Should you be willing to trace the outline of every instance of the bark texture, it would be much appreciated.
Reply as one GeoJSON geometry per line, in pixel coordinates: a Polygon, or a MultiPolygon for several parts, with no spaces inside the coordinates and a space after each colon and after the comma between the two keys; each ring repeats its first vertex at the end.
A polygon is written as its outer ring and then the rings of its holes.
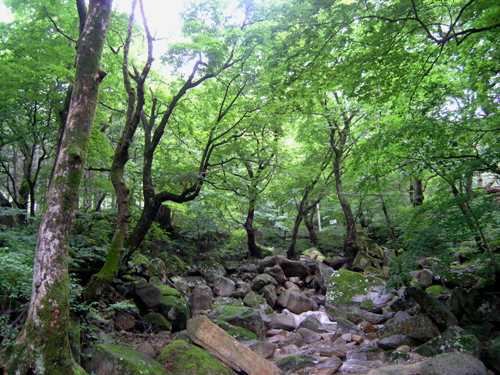
{"type": "Polygon", "coordinates": [[[69,307],[68,241],[84,163],[86,156],[97,103],[99,86],[105,75],[100,69],[101,56],[110,19],[112,0],[91,0],[87,18],[77,46],[77,59],[74,88],[67,120],[51,183],[47,195],[47,210],[43,216],[39,231],[35,253],[32,292],[27,319],[20,335],[12,346],[8,347],[1,357],[3,373],[11,375],[24,374],[50,375],[63,374],[85,374],[83,370],[72,358],[68,339],[69,307]]]}

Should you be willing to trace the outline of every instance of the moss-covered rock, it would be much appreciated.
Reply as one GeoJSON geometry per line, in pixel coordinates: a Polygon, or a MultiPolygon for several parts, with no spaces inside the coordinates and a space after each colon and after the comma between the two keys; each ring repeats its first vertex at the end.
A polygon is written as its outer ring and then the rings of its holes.
{"type": "Polygon", "coordinates": [[[221,276],[226,276],[227,273],[224,267],[219,263],[215,261],[211,261],[207,260],[208,261],[203,261],[198,265],[197,270],[201,273],[203,277],[211,283],[214,283],[217,278],[221,276]]]}
{"type": "Polygon", "coordinates": [[[233,325],[244,328],[256,334],[258,339],[265,339],[265,325],[261,315],[257,310],[247,307],[233,306],[229,306],[219,306],[213,309],[209,316],[213,320],[216,322],[221,321],[225,321],[233,325]]]}
{"type": "Polygon", "coordinates": [[[252,332],[244,328],[235,326],[226,322],[221,320],[217,322],[217,325],[238,341],[241,342],[245,342],[252,341],[257,339],[257,336],[252,332]]]}
{"type": "Polygon", "coordinates": [[[169,375],[162,365],[151,358],[139,352],[126,347],[106,344],[98,344],[90,348],[84,350],[82,357],[82,366],[88,374],[93,373],[107,375],[139,375],[148,374],[169,375]]]}
{"type": "Polygon", "coordinates": [[[486,351],[485,358],[486,362],[499,373],[500,373],[500,336],[498,336],[488,348],[486,351]]]}
{"type": "Polygon", "coordinates": [[[181,297],[181,293],[176,289],[172,287],[170,287],[166,285],[161,284],[155,286],[161,291],[163,296],[173,296],[179,298],[181,297]]]}
{"type": "Polygon", "coordinates": [[[313,366],[317,364],[318,362],[316,358],[310,355],[294,355],[288,356],[283,358],[276,362],[277,367],[284,371],[288,373],[292,373],[297,371],[303,368],[313,366]]]}
{"type": "Polygon", "coordinates": [[[152,328],[154,332],[165,331],[170,331],[172,328],[170,323],[162,314],[153,312],[147,314],[143,316],[144,321],[147,323],[151,324],[152,328]]]}
{"type": "Polygon", "coordinates": [[[210,353],[194,345],[188,343],[182,340],[175,340],[162,351],[156,360],[160,363],[173,374],[178,375],[234,375],[234,373],[229,367],[215,359],[210,353]]]}
{"type": "Polygon", "coordinates": [[[335,319],[350,310],[353,305],[357,306],[363,301],[369,299],[372,301],[378,299],[380,289],[383,285],[383,281],[377,277],[365,275],[359,273],[346,270],[338,270],[333,273],[327,285],[327,290],[325,298],[325,307],[327,312],[331,319],[335,319]]]}
{"type": "Polygon", "coordinates": [[[444,286],[440,285],[431,285],[425,289],[425,292],[429,294],[433,297],[435,298],[439,296],[440,293],[446,291],[446,289],[444,286]]]}
{"type": "Polygon", "coordinates": [[[440,335],[417,348],[415,352],[424,356],[430,357],[449,352],[457,352],[466,353],[476,357],[477,358],[481,358],[483,347],[480,341],[473,335],[469,334],[464,330],[457,326],[449,328],[440,335]]]}
{"type": "Polygon", "coordinates": [[[177,331],[185,329],[187,320],[189,320],[190,316],[190,310],[184,298],[180,297],[179,298],[171,295],[163,296],[162,303],[160,309],[160,313],[168,320],[172,323],[172,330],[177,331]]]}

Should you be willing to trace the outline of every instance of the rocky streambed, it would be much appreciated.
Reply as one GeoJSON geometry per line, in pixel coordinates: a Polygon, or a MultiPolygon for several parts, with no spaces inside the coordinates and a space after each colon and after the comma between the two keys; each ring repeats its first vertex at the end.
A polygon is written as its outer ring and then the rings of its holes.
{"type": "Polygon", "coordinates": [[[365,256],[362,269],[355,272],[345,269],[345,260],[341,258],[326,260],[312,250],[308,259],[293,261],[281,256],[271,256],[259,261],[222,264],[214,261],[199,262],[188,275],[167,278],[167,270],[161,260],[135,259],[134,273],[116,281],[115,288],[117,295],[133,300],[138,308],[113,312],[110,317],[113,327],[81,353],[82,365],[87,372],[101,375],[116,374],[281,374],[337,374],[466,375],[500,373],[500,340],[496,326],[500,320],[500,293],[483,288],[467,290],[461,287],[444,285],[428,267],[414,271],[413,287],[387,291],[384,280],[384,254],[365,256]]]}

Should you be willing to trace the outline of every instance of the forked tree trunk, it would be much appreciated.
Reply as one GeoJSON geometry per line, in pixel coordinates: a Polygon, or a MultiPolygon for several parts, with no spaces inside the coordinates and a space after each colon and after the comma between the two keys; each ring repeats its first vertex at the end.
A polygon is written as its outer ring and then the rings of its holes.
{"type": "Polygon", "coordinates": [[[112,0],[91,0],[85,25],[77,45],[77,60],[74,89],[60,150],[57,156],[54,172],[47,195],[47,209],[42,218],[35,253],[31,300],[26,321],[19,336],[13,344],[1,355],[3,374],[15,375],[20,374],[54,375],[86,373],[72,358],[68,339],[69,309],[68,241],[74,214],[74,209],[86,156],[97,103],[99,86],[105,75],[100,69],[101,56],[109,24],[112,4],[112,0]]]}

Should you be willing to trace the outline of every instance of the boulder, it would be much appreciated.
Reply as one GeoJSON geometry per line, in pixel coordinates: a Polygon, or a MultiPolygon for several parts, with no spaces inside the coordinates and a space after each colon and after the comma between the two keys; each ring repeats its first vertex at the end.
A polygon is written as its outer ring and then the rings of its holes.
{"type": "Polygon", "coordinates": [[[187,332],[190,339],[196,344],[207,350],[237,372],[243,371],[249,375],[279,375],[281,372],[274,364],[260,357],[260,356],[241,344],[212,322],[205,316],[201,316],[189,321],[187,325],[187,332]]]}
{"type": "Polygon", "coordinates": [[[424,269],[420,271],[418,276],[417,277],[418,284],[424,289],[429,287],[432,285],[434,277],[434,273],[430,270],[428,269],[424,269]]]}
{"type": "Polygon", "coordinates": [[[276,280],[278,284],[282,284],[286,281],[286,277],[283,270],[282,269],[279,265],[274,265],[276,266],[265,268],[263,272],[271,276],[276,280]]]}
{"type": "Polygon", "coordinates": [[[275,344],[264,342],[258,342],[250,346],[250,349],[261,357],[265,359],[270,358],[273,356],[277,348],[277,345],[275,344]]]}
{"type": "Polygon", "coordinates": [[[197,269],[203,277],[211,283],[214,283],[219,277],[227,275],[227,272],[223,266],[219,263],[215,261],[206,260],[201,262],[197,268],[197,269]]]}
{"type": "Polygon", "coordinates": [[[237,290],[236,289],[235,282],[230,279],[226,277],[220,276],[222,277],[219,277],[215,280],[214,285],[213,291],[215,295],[220,296],[228,296],[237,290]]]}
{"type": "Polygon", "coordinates": [[[270,256],[265,258],[259,262],[259,269],[263,271],[266,267],[272,267],[278,264],[284,272],[287,277],[293,277],[295,276],[304,279],[311,274],[311,270],[309,266],[302,262],[290,260],[283,256],[270,256]]]}
{"type": "Polygon", "coordinates": [[[457,319],[444,304],[433,297],[419,288],[411,287],[406,290],[407,295],[415,300],[429,316],[431,316],[438,324],[447,328],[454,326],[458,326],[458,321],[457,319]]]}
{"type": "Polygon", "coordinates": [[[133,291],[134,300],[139,308],[143,311],[147,312],[150,311],[155,311],[161,306],[163,298],[162,292],[156,287],[150,284],[142,282],[138,282],[140,283],[134,284],[133,291]]]}
{"type": "Polygon", "coordinates": [[[151,324],[154,333],[161,331],[170,331],[171,329],[171,325],[169,321],[161,314],[160,313],[150,312],[152,313],[144,314],[143,318],[145,322],[151,324]]]}
{"type": "Polygon", "coordinates": [[[421,365],[421,375],[487,375],[488,372],[484,364],[476,358],[468,354],[455,352],[451,352],[442,354],[430,359],[421,365]]]}
{"type": "Polygon", "coordinates": [[[489,322],[493,322],[497,323],[500,322],[500,292],[485,292],[472,289],[470,292],[464,295],[463,308],[472,321],[479,323],[489,322]]]}
{"type": "Polygon", "coordinates": [[[384,328],[378,332],[380,338],[381,337],[397,334],[402,335],[406,335],[421,342],[426,342],[441,334],[435,322],[430,319],[426,314],[421,314],[411,317],[407,314],[401,314],[398,312],[395,317],[387,321],[384,328]]]}
{"type": "Polygon", "coordinates": [[[177,374],[204,375],[234,375],[233,370],[223,363],[214,358],[209,352],[198,347],[183,340],[175,340],[164,349],[156,360],[166,368],[168,368],[170,373],[177,374]]]}
{"type": "Polygon", "coordinates": [[[272,285],[276,287],[278,286],[278,284],[276,280],[271,276],[267,274],[260,274],[252,280],[251,287],[251,289],[258,292],[259,291],[265,286],[268,285],[272,285]]]}
{"type": "Polygon", "coordinates": [[[166,285],[160,284],[158,285],[154,285],[161,291],[163,296],[168,296],[181,297],[181,292],[174,288],[166,285]]]}
{"type": "Polygon", "coordinates": [[[112,345],[108,344],[98,344],[83,350],[82,361],[82,366],[87,373],[93,373],[99,375],[138,375],[146,373],[148,374],[169,375],[162,365],[151,358],[139,352],[123,346],[112,345]]]}
{"type": "Polygon", "coordinates": [[[211,288],[205,285],[198,285],[192,292],[189,298],[189,303],[188,303],[191,315],[191,317],[194,317],[205,311],[210,311],[212,308],[212,300],[213,296],[211,288]]]}
{"type": "Polygon", "coordinates": [[[293,316],[274,313],[272,314],[266,315],[269,320],[266,324],[266,326],[270,329],[280,329],[288,331],[292,331],[296,329],[296,325],[295,320],[293,316]]]}
{"type": "Polygon", "coordinates": [[[167,268],[163,260],[162,260],[158,258],[154,258],[150,260],[149,264],[148,275],[151,277],[155,277],[163,283],[167,282],[166,281],[167,268]]]}
{"type": "Polygon", "coordinates": [[[486,351],[485,358],[486,362],[499,373],[500,373],[500,336],[498,336],[488,348],[486,351]]]}
{"type": "Polygon", "coordinates": [[[290,355],[283,358],[276,362],[276,365],[282,370],[289,374],[293,373],[297,373],[298,371],[308,367],[314,367],[319,363],[318,359],[311,355],[301,354],[296,355],[290,355]]]}
{"type": "Polygon", "coordinates": [[[355,259],[354,258],[352,269],[356,272],[364,272],[366,268],[372,265],[370,257],[364,254],[362,254],[358,253],[355,259]]]}
{"type": "Polygon", "coordinates": [[[320,287],[322,291],[326,291],[328,283],[330,279],[334,272],[334,269],[326,264],[326,263],[322,261],[318,261],[315,273],[316,278],[318,281],[319,287],[320,287]]]}
{"type": "Polygon", "coordinates": [[[257,310],[246,307],[224,305],[226,306],[218,306],[210,312],[209,317],[213,320],[217,322],[222,320],[236,326],[244,328],[256,334],[258,339],[265,339],[265,325],[261,315],[257,310]]]}
{"type": "Polygon", "coordinates": [[[257,337],[254,333],[244,328],[236,326],[221,320],[217,322],[217,325],[225,331],[231,336],[235,339],[240,342],[246,342],[255,341],[257,337]]]}
{"type": "Polygon", "coordinates": [[[184,298],[168,295],[163,297],[162,304],[160,309],[160,313],[172,324],[173,331],[179,331],[185,329],[187,320],[190,318],[190,310],[184,298]]]}
{"type": "Polygon", "coordinates": [[[308,315],[299,325],[299,328],[306,328],[312,331],[317,332],[321,327],[321,323],[317,317],[312,315],[308,315]]]}
{"type": "Polygon", "coordinates": [[[321,340],[321,335],[309,329],[301,327],[297,331],[306,343],[313,343],[321,340]]]}
{"type": "Polygon", "coordinates": [[[126,331],[130,330],[134,328],[136,324],[136,321],[134,316],[128,312],[124,311],[118,311],[115,316],[115,326],[116,330],[121,331],[123,330],[126,331]]]}
{"type": "Polygon", "coordinates": [[[287,309],[296,314],[300,314],[304,312],[309,311],[313,309],[313,304],[311,300],[299,290],[293,289],[289,289],[282,293],[278,300],[278,305],[282,306],[282,307],[287,309]]]}
{"type": "Polygon", "coordinates": [[[403,345],[411,347],[415,346],[415,340],[405,335],[394,335],[380,339],[378,345],[381,349],[386,350],[394,350],[403,345]]]}
{"type": "Polygon", "coordinates": [[[457,326],[454,326],[449,328],[440,335],[413,350],[418,354],[429,357],[448,352],[454,351],[469,354],[477,358],[481,358],[483,349],[481,342],[474,336],[468,333],[463,329],[457,326]]]}
{"type": "Polygon", "coordinates": [[[275,286],[271,284],[269,284],[262,288],[262,293],[268,305],[272,308],[276,305],[278,298],[275,286]]]}

